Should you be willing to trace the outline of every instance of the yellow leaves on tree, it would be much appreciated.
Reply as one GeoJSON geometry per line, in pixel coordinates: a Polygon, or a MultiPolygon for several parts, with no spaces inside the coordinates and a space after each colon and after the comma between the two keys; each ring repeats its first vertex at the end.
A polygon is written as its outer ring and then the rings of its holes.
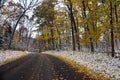
{"type": "Polygon", "coordinates": [[[43,40],[43,36],[41,35],[39,36],[38,37],[37,35],[36,40],[41,41],[39,40],[43,40]]]}
{"type": "Polygon", "coordinates": [[[59,36],[58,32],[55,32],[53,36],[53,38],[58,39],[59,37],[59,36]]]}
{"type": "Polygon", "coordinates": [[[4,15],[9,14],[9,10],[8,9],[4,9],[2,13],[4,15]]]}

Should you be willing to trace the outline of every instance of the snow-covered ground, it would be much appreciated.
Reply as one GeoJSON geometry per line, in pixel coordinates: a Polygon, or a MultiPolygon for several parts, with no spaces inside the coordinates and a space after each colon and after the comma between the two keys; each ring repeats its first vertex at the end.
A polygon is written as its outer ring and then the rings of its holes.
{"type": "Polygon", "coordinates": [[[110,78],[112,80],[120,80],[120,59],[118,58],[113,58],[109,56],[105,53],[94,53],[94,54],[87,52],[80,52],[66,51],[47,51],[43,53],[45,53],[53,54],[53,53],[58,55],[61,56],[68,58],[76,62],[76,63],[84,65],[91,69],[92,69],[101,73],[105,75],[105,77],[110,78]]]}
{"type": "Polygon", "coordinates": [[[5,51],[0,51],[0,65],[1,65],[5,64],[9,62],[17,59],[25,56],[29,54],[28,52],[16,51],[7,50],[5,51]]]}

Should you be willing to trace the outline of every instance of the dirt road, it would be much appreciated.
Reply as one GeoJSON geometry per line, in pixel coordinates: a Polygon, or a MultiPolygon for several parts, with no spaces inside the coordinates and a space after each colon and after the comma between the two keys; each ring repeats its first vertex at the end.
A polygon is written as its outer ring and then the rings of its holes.
{"type": "Polygon", "coordinates": [[[78,73],[75,69],[71,68],[69,65],[55,57],[45,54],[41,54],[33,53],[35,54],[31,54],[28,56],[23,58],[12,62],[2,66],[0,66],[0,80],[93,80],[91,79],[87,76],[82,73],[78,73]]]}

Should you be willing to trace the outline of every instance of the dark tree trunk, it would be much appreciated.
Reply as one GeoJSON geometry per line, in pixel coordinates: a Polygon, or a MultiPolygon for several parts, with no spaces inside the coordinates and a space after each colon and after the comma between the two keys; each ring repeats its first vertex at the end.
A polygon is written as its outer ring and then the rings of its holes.
{"type": "MultiPolygon", "coordinates": [[[[76,24],[73,12],[72,4],[71,0],[69,1],[69,5],[67,5],[67,6],[69,10],[69,13],[71,21],[71,23],[74,28],[73,28],[75,32],[76,42],[78,46],[78,50],[80,50],[80,41],[78,28],[77,24],[76,24]]],[[[77,19],[77,21],[78,21],[78,20],[77,19]]]]}
{"type": "MultiPolygon", "coordinates": [[[[118,24],[118,19],[117,6],[117,0],[115,0],[114,3],[114,11],[116,24],[118,24]]],[[[117,49],[119,49],[119,45],[117,40],[119,39],[115,40],[117,49]]],[[[120,31],[119,32],[120,29],[118,28],[115,29],[118,34],[120,31]]]]}
{"type": "Polygon", "coordinates": [[[94,52],[94,45],[92,39],[93,38],[90,38],[91,50],[91,52],[94,52]]]}
{"type": "MultiPolygon", "coordinates": [[[[85,0],[82,0],[83,12],[82,11],[83,18],[84,20],[87,16],[86,13],[86,9],[85,0]]],[[[91,36],[89,39],[91,48],[91,52],[94,52],[94,48],[93,39],[91,36]]],[[[84,28],[85,32],[88,32],[90,35],[90,31],[88,27],[88,24],[86,24],[84,28]]],[[[93,21],[93,28],[95,31],[95,25],[93,21]]],[[[89,5],[88,8],[90,11],[89,5]]]]}
{"type": "Polygon", "coordinates": [[[76,49],[75,34],[75,24],[76,26],[74,19],[73,21],[74,18],[72,9],[72,5],[71,0],[70,0],[68,5],[67,6],[69,10],[69,14],[71,22],[72,35],[72,39],[73,43],[72,41],[73,49],[74,52],[76,49]]]}
{"type": "Polygon", "coordinates": [[[1,32],[0,33],[0,49],[4,48],[3,47],[3,36],[1,32]]]}
{"type": "Polygon", "coordinates": [[[116,0],[114,2],[114,10],[116,21],[116,23],[118,23],[118,19],[117,8],[117,4],[116,0]]]}
{"type": "Polygon", "coordinates": [[[115,52],[114,47],[114,33],[113,20],[113,16],[112,11],[113,13],[112,1],[110,0],[110,19],[111,31],[111,42],[112,54],[111,56],[114,57],[115,52]]]}
{"type": "Polygon", "coordinates": [[[74,32],[74,28],[71,22],[72,28],[71,26],[72,32],[72,39],[73,43],[72,41],[73,49],[74,52],[76,49],[75,37],[74,32]]]}
{"type": "Polygon", "coordinates": [[[16,23],[12,32],[12,34],[8,45],[8,49],[12,48],[11,47],[12,42],[14,35],[16,29],[19,22],[24,15],[26,11],[26,9],[18,19],[16,23]]]}
{"type": "Polygon", "coordinates": [[[54,33],[52,27],[51,28],[50,32],[51,30],[51,36],[52,36],[51,40],[52,44],[52,50],[55,50],[55,42],[54,44],[55,41],[53,35],[54,37],[54,33]]]}
{"type": "Polygon", "coordinates": [[[49,50],[53,49],[51,47],[51,41],[52,40],[48,39],[48,50],[49,50]]]}
{"type": "Polygon", "coordinates": [[[78,46],[78,50],[80,50],[80,40],[79,35],[78,26],[76,24],[74,16],[72,9],[71,10],[71,19],[73,23],[75,31],[76,39],[77,44],[78,46]]]}
{"type": "Polygon", "coordinates": [[[62,43],[60,38],[59,40],[59,45],[60,51],[62,48],[62,43]]]}
{"type": "MultiPolygon", "coordinates": [[[[78,47],[79,52],[81,47],[80,46],[80,42],[79,31],[78,26],[79,22],[78,24],[78,18],[76,18],[76,26],[75,24],[76,28],[75,27],[76,35],[77,40],[76,38],[78,46],[78,47]]],[[[75,20],[74,21],[75,23],[75,20]]]]}

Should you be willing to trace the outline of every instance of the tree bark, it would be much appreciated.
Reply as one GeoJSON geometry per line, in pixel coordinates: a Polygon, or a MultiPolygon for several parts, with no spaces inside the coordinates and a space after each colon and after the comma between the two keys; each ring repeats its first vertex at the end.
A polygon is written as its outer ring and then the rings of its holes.
{"type": "Polygon", "coordinates": [[[93,38],[90,38],[91,50],[91,52],[94,52],[94,45],[92,39],[93,38]]]}
{"type": "Polygon", "coordinates": [[[76,49],[75,34],[75,24],[76,26],[74,19],[73,21],[74,18],[72,9],[72,5],[71,0],[70,2],[67,6],[69,10],[69,14],[71,22],[72,35],[72,39],[73,43],[72,41],[73,49],[74,52],[76,49]]]}
{"type": "MultiPolygon", "coordinates": [[[[69,5],[67,5],[67,6],[69,10],[69,13],[71,21],[71,23],[73,27],[74,32],[75,31],[74,35],[75,33],[76,40],[75,40],[78,46],[78,50],[80,50],[80,43],[79,32],[78,27],[75,20],[73,12],[72,4],[71,0],[69,1],[69,5]]],[[[78,22],[78,19],[77,20],[78,22]]]]}
{"type": "Polygon", "coordinates": [[[116,0],[114,2],[114,12],[116,20],[116,23],[118,23],[118,19],[117,8],[117,4],[116,0]]]}
{"type": "Polygon", "coordinates": [[[51,25],[51,30],[50,28],[52,39],[51,37],[52,45],[52,50],[55,50],[55,44],[54,41],[55,43],[54,37],[54,33],[52,28],[53,28],[51,25]]]}
{"type": "Polygon", "coordinates": [[[110,20],[111,32],[111,46],[112,50],[111,48],[112,52],[112,55],[110,56],[114,57],[115,53],[114,44],[114,31],[113,20],[113,16],[112,11],[113,13],[112,1],[110,0],[110,20]]]}
{"type": "Polygon", "coordinates": [[[11,49],[11,46],[14,35],[16,29],[19,22],[24,15],[26,11],[26,9],[20,16],[17,21],[13,30],[12,33],[8,46],[8,49],[11,49]]]}
{"type": "MultiPolygon", "coordinates": [[[[82,11],[83,19],[85,19],[88,16],[86,15],[86,5],[85,5],[85,0],[82,0],[83,12],[82,11]]],[[[91,52],[94,52],[94,44],[93,44],[93,38],[91,37],[89,38],[89,41],[90,41],[90,46],[91,46],[91,52]]],[[[88,32],[90,34],[90,30],[89,31],[88,24],[87,24],[84,27],[85,32],[88,32]]],[[[93,29],[95,29],[95,27],[93,23],[93,29]]],[[[88,7],[89,10],[90,12],[90,8],[88,7]]],[[[94,22],[93,22],[94,23],[94,22]]]]}

